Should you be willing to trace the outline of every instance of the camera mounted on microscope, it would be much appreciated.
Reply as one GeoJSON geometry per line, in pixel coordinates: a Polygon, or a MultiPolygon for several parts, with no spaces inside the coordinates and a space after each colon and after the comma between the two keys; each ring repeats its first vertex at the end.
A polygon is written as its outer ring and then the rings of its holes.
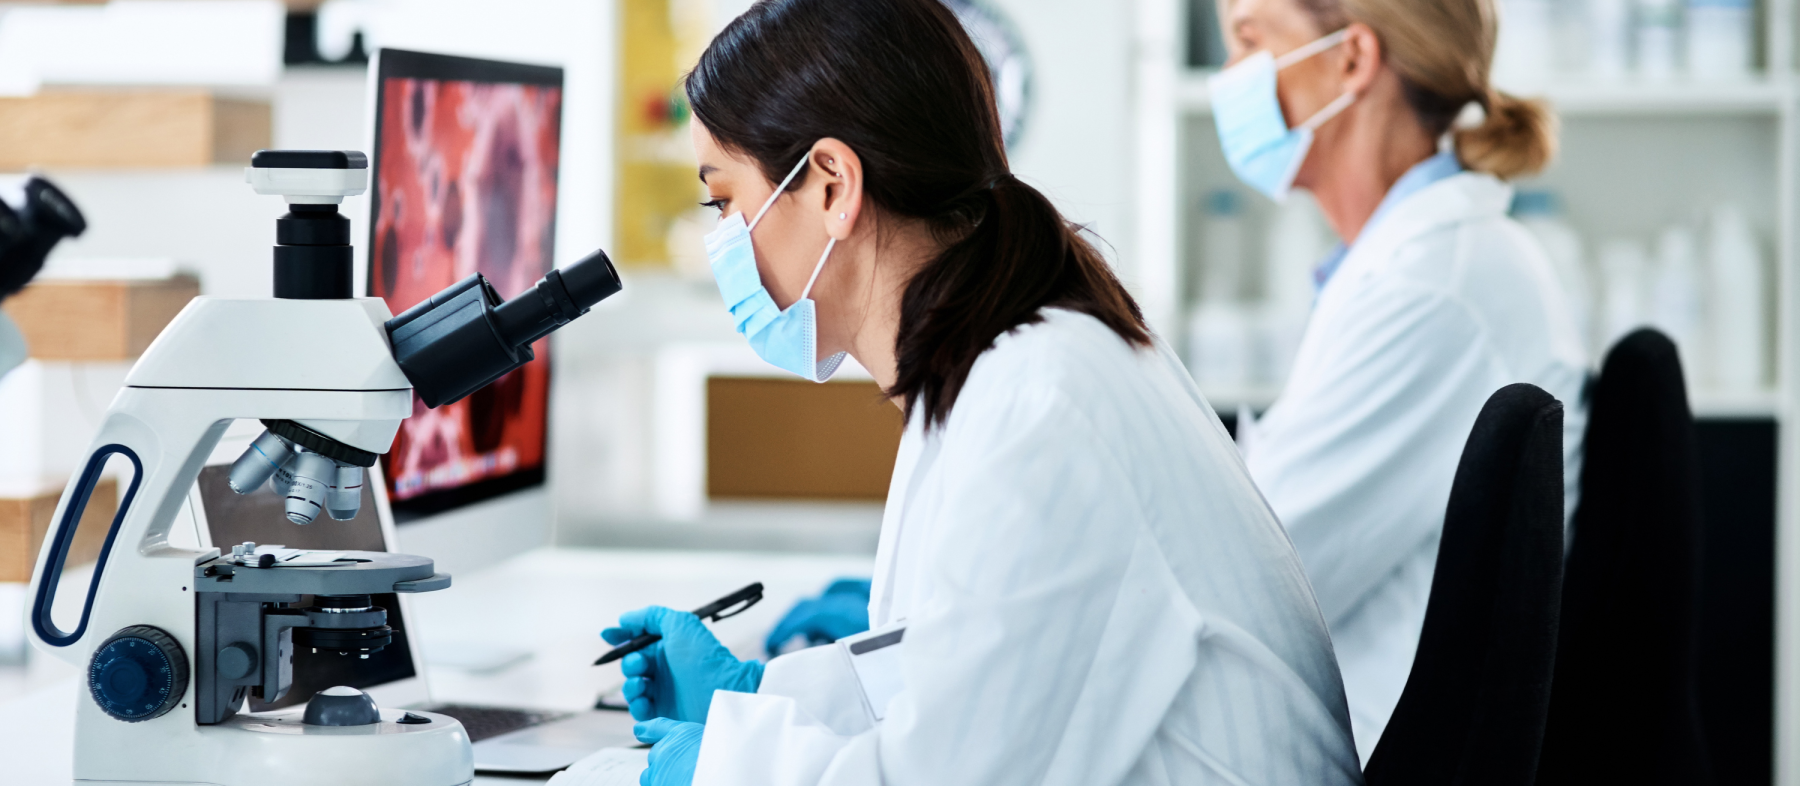
{"type": "Polygon", "coordinates": [[[283,196],[290,211],[277,220],[277,244],[274,249],[274,297],[290,299],[345,299],[353,297],[353,252],[350,222],[337,208],[344,197],[362,194],[369,184],[368,158],[359,151],[261,151],[254,154],[245,178],[257,194],[283,196]]]}

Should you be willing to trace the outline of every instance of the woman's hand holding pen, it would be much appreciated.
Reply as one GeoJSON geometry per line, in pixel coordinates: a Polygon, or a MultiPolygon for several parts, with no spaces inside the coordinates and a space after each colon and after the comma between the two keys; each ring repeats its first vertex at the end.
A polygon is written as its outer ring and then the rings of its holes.
{"type": "Polygon", "coordinates": [[[644,634],[659,634],[661,641],[625,656],[620,666],[627,678],[623,692],[633,718],[641,721],[659,717],[704,724],[714,690],[753,692],[759,687],[764,665],[755,661],[738,661],[693,614],[660,607],[651,607],[622,614],[618,627],[605,629],[601,635],[609,643],[619,645],[644,634]]]}

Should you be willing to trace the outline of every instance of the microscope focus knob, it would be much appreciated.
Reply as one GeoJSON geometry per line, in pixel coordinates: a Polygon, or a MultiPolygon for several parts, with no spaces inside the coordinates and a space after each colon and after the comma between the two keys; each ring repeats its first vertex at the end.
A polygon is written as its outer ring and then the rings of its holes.
{"type": "Polygon", "coordinates": [[[189,675],[188,661],[180,644],[166,632],[151,626],[131,626],[120,630],[101,644],[90,660],[88,680],[90,692],[96,704],[109,716],[127,722],[140,722],[161,716],[176,706],[186,693],[189,675]]]}

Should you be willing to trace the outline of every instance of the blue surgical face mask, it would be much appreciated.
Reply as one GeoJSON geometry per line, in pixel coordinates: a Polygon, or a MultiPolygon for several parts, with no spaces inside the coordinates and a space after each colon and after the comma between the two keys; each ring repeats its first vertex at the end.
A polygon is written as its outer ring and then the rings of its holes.
{"type": "Polygon", "coordinates": [[[1356,98],[1351,92],[1343,94],[1295,128],[1288,128],[1277,95],[1277,71],[1340,44],[1347,32],[1339,30],[1276,58],[1266,52],[1259,52],[1209,78],[1209,89],[1211,106],[1224,155],[1231,169],[1244,183],[1279,202],[1285,199],[1312,143],[1316,129],[1349,106],[1356,98]]]}
{"type": "Polygon", "coordinates": [[[738,332],[746,337],[754,351],[767,362],[813,382],[824,382],[833,375],[846,355],[842,351],[822,360],[817,359],[817,319],[815,303],[808,296],[837,240],[830,239],[799,299],[786,310],[780,310],[760,280],[750,233],[809,160],[804,157],[781,183],[748,225],[741,211],[721,220],[720,226],[704,238],[711,269],[738,332]]]}

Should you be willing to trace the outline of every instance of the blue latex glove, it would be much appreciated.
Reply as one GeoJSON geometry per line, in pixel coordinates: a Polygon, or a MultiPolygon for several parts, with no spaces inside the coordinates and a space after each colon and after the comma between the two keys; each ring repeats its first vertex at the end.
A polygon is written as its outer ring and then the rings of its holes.
{"type": "Polygon", "coordinates": [[[767,638],[765,645],[770,656],[778,655],[785,644],[795,636],[805,636],[809,647],[831,643],[841,638],[867,631],[869,627],[868,606],[872,582],[867,579],[837,579],[819,597],[800,601],[791,608],[767,638]]]}
{"type": "Polygon", "coordinates": [[[753,693],[758,689],[763,671],[761,662],[737,660],[695,615],[662,607],[651,607],[622,614],[619,627],[605,629],[600,635],[610,644],[619,645],[647,632],[661,635],[662,640],[621,660],[621,668],[627,679],[622,693],[634,718],[643,722],[657,717],[704,724],[715,689],[753,693]]]}
{"type": "Polygon", "coordinates": [[[659,718],[636,724],[634,734],[640,742],[654,744],[648,756],[648,767],[639,777],[640,786],[690,786],[694,776],[702,740],[704,728],[702,724],[659,718]]]}

